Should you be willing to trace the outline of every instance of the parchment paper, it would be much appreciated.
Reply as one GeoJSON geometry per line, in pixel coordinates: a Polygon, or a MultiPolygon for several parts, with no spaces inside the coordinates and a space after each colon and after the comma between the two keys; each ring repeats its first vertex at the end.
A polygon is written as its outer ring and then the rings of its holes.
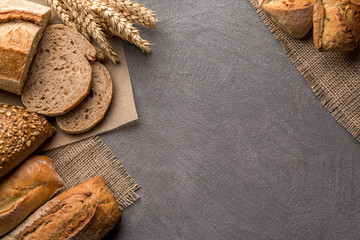
{"type": "MultiPolygon", "coordinates": [[[[83,134],[77,135],[68,135],[64,133],[56,126],[57,130],[53,137],[40,149],[43,150],[47,150],[62,146],[96,135],[112,130],[138,119],[138,117],[135,105],[130,77],[124,51],[122,45],[122,40],[118,39],[111,39],[111,43],[115,50],[123,60],[120,64],[114,64],[109,60],[103,63],[110,73],[113,81],[113,91],[114,89],[113,99],[109,109],[103,121],[91,130],[83,134]]],[[[23,105],[19,96],[0,90],[0,101],[14,105],[23,105]]],[[[51,23],[61,23],[61,20],[57,18],[57,14],[53,12],[52,15],[51,23]]],[[[30,0],[44,5],[48,5],[45,0],[30,0]]],[[[56,125],[54,119],[48,119],[56,125]]]]}

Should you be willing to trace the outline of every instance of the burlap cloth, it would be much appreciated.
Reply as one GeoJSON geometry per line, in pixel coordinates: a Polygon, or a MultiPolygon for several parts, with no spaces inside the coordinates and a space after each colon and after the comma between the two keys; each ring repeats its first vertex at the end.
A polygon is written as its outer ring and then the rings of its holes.
{"type": "Polygon", "coordinates": [[[300,40],[295,39],[288,35],[267,16],[259,6],[257,0],[249,0],[254,7],[261,18],[276,38],[283,46],[286,53],[299,71],[304,77],[315,94],[322,102],[325,107],[338,122],[348,130],[356,139],[360,141],[360,63],[359,46],[354,52],[342,53],[319,52],[314,45],[312,31],[304,39],[300,40]]]}
{"type": "Polygon", "coordinates": [[[106,181],[107,185],[117,199],[122,209],[124,209],[134,203],[139,197],[135,192],[140,187],[126,170],[122,164],[114,155],[104,142],[100,138],[96,136],[68,145],[45,152],[41,153],[52,159],[55,165],[57,171],[64,181],[66,190],[96,176],[102,176],[106,181]]]}

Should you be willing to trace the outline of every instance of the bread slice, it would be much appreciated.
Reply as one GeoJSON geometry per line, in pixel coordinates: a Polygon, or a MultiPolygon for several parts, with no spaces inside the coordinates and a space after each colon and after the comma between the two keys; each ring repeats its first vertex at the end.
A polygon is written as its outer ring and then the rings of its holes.
{"type": "Polygon", "coordinates": [[[113,91],[112,81],[108,71],[103,65],[98,62],[92,63],[92,80],[91,89],[89,94],[83,102],[69,112],[63,115],[56,117],[57,124],[63,131],[69,134],[76,134],[86,132],[92,128],[103,119],[110,105],[112,97],[113,91]]]}
{"type": "Polygon", "coordinates": [[[50,19],[51,13],[51,8],[23,0],[2,0],[0,3],[0,89],[20,95],[30,67],[33,58],[36,52],[36,49],[44,29],[50,19]]]}
{"type": "Polygon", "coordinates": [[[86,97],[89,92],[91,83],[91,66],[89,60],[94,62],[96,54],[95,48],[79,33],[61,24],[58,24],[47,27],[41,40],[30,71],[22,93],[22,102],[28,109],[46,116],[56,116],[64,114],[76,106],[86,97]]]}
{"type": "Polygon", "coordinates": [[[63,184],[62,180],[55,170],[53,162],[47,156],[32,156],[7,176],[0,183],[0,237],[14,228],[32,212],[41,206],[59,191],[63,188],[63,184]]]}
{"type": "Polygon", "coordinates": [[[314,42],[317,48],[321,51],[334,51],[338,52],[345,51],[351,51],[355,49],[360,39],[360,2],[352,0],[345,1],[331,0],[316,0],[314,10],[314,42]]]}
{"type": "Polygon", "coordinates": [[[24,0],[0,0],[0,22],[7,22],[15,20],[19,20],[30,21],[38,25],[47,25],[50,18],[51,14],[50,8],[36,3],[24,0]]]}
{"type": "Polygon", "coordinates": [[[36,239],[61,239],[98,240],[105,236],[117,223],[121,221],[122,212],[115,198],[111,192],[107,187],[103,178],[96,177],[81,184],[62,193],[45,204],[31,215],[15,229],[1,240],[36,239]]]}
{"type": "Polygon", "coordinates": [[[286,32],[295,38],[301,39],[308,33],[312,26],[313,18],[313,12],[314,0],[260,0],[259,3],[266,13],[286,32]]]}

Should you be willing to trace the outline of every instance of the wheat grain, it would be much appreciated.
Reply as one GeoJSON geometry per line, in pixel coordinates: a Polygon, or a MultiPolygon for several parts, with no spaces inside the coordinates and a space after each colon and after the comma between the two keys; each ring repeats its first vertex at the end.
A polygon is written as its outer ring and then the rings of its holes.
{"type": "Polygon", "coordinates": [[[72,18],[66,10],[67,10],[65,5],[56,0],[47,0],[47,1],[51,7],[57,14],[62,21],[63,21],[65,25],[75,30],[77,29],[76,24],[70,20],[72,19],[72,18]]]}
{"type": "Polygon", "coordinates": [[[110,5],[115,7],[124,14],[125,17],[132,21],[136,22],[143,25],[144,26],[152,29],[156,29],[155,22],[159,21],[158,20],[154,11],[145,7],[144,5],[140,4],[139,4],[135,1],[130,2],[129,0],[106,0],[108,1],[110,5]]]}
{"type": "Polygon", "coordinates": [[[133,26],[131,22],[127,19],[125,17],[122,13],[117,11],[112,7],[108,4],[99,0],[90,0],[92,1],[87,0],[87,6],[96,14],[102,19],[106,21],[107,25],[107,30],[113,30],[113,34],[135,45],[140,48],[143,52],[150,53],[151,51],[149,42],[141,38],[139,34],[139,30],[133,26]]]}
{"type": "Polygon", "coordinates": [[[111,60],[115,63],[120,61],[120,57],[115,53],[111,46],[106,39],[106,36],[102,30],[100,25],[97,22],[95,18],[92,14],[91,11],[86,3],[81,0],[77,1],[69,0],[63,0],[67,5],[83,13],[84,18],[82,19],[81,20],[83,27],[92,38],[98,43],[105,53],[109,58],[111,60]]]}

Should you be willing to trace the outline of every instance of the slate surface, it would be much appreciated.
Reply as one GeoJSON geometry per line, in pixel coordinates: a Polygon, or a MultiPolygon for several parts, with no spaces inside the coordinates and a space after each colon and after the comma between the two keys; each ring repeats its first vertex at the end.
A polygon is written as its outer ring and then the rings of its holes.
{"type": "Polygon", "coordinates": [[[358,239],[360,232],[360,158],[360,145],[328,113],[289,60],[278,43],[246,0],[217,1],[213,0],[182,1],[146,0],[140,2],[156,10],[160,19],[158,31],[142,30],[142,37],[156,43],[153,54],[148,57],[129,44],[124,44],[140,119],[135,126],[105,134],[101,136],[141,186],[139,192],[141,199],[125,211],[122,224],[109,234],[106,239],[262,239],[358,239]]]}

